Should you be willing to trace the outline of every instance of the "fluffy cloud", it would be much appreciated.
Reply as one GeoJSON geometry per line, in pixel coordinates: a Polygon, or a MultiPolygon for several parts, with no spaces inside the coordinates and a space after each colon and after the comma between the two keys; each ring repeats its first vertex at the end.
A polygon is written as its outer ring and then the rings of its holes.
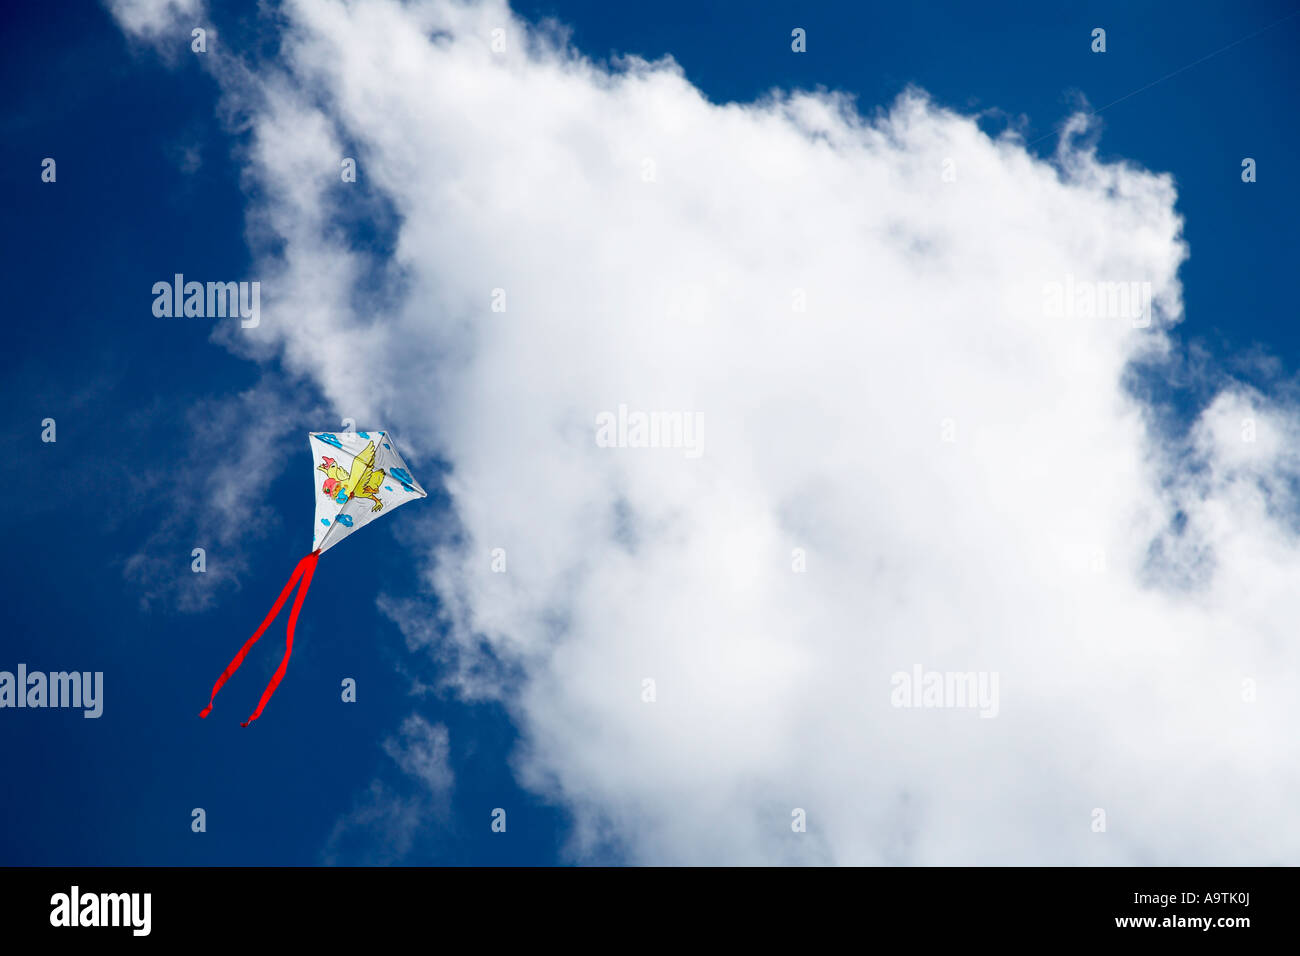
{"type": "Polygon", "coordinates": [[[228,101],[249,123],[250,232],[265,239],[262,326],[231,335],[230,346],[313,378],[340,415],[389,423],[416,452],[445,459],[454,529],[427,542],[429,600],[386,600],[415,649],[431,649],[460,693],[504,699],[521,729],[520,780],[574,811],[573,854],[680,863],[1295,863],[1296,650],[1287,614],[1300,561],[1291,520],[1295,410],[1229,386],[1183,441],[1166,435],[1127,385],[1133,368],[1161,369],[1182,307],[1177,272],[1186,255],[1171,177],[1098,159],[1080,122],[1050,162],[911,91],[870,119],[837,94],[777,93],[755,104],[710,103],[671,60],[597,65],[567,50],[558,29],[529,27],[499,3],[286,3],[280,61],[221,71],[228,101]],[[893,707],[893,674],[921,669],[998,674],[998,710],[893,707]],[[595,423],[620,408],[688,414],[703,424],[702,456],[681,448],[600,447],[595,423]],[[1101,305],[1118,282],[1151,292],[1138,317],[1101,305]],[[343,156],[358,159],[358,183],[340,182],[343,156]],[[807,833],[792,832],[793,809],[806,811],[807,833]]]}

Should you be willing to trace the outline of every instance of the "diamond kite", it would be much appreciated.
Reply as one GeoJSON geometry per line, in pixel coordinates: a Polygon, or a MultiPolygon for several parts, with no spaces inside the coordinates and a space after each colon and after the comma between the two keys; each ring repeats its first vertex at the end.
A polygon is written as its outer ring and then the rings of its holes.
{"type": "Polygon", "coordinates": [[[297,583],[302,580],[289,615],[285,656],[266,688],[253,714],[240,725],[245,727],[258,718],[283,677],[292,651],[296,621],[320,555],[382,514],[388,513],[409,501],[427,496],[422,487],[414,480],[387,432],[326,432],[310,434],[317,488],[313,543],[313,551],[299,561],[285,587],[253,636],[245,643],[215,683],[208,705],[199,714],[205,719],[211,711],[216,694],[239,667],[247,654],[278,614],[297,583]]]}

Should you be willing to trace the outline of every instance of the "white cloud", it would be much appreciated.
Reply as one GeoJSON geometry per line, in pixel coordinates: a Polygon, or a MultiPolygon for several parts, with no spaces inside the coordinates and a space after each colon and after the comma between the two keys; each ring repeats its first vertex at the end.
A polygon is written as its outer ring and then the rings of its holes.
{"type": "MultiPolygon", "coordinates": [[[[142,608],[159,601],[186,613],[209,609],[224,590],[237,586],[249,568],[248,550],[285,529],[277,512],[258,497],[258,490],[269,485],[286,466],[306,470],[310,450],[286,444],[292,438],[303,440],[304,422],[315,412],[298,399],[287,400],[265,381],[236,395],[195,404],[185,415],[186,432],[193,440],[174,455],[168,470],[141,475],[137,480],[111,482],[112,487],[130,488],[142,512],[156,517],[155,530],[123,564],[124,577],[139,589],[142,608]],[[193,549],[203,548],[204,572],[193,570],[193,549]],[[294,447],[296,455],[285,457],[288,447],[294,447]]],[[[301,526],[292,528],[306,553],[311,543],[301,526]]]]}
{"type": "Polygon", "coordinates": [[[431,724],[418,714],[411,714],[402,724],[399,737],[386,739],[383,749],[397,764],[405,772],[418,780],[434,795],[444,796],[449,792],[454,782],[454,776],[449,763],[450,746],[448,729],[442,724],[431,724]]]}
{"type": "Polygon", "coordinates": [[[417,837],[432,832],[435,825],[446,817],[455,775],[450,765],[450,734],[444,723],[432,724],[416,712],[403,721],[398,736],[383,741],[383,749],[405,774],[421,785],[423,791],[414,794],[399,792],[376,777],[351,811],[336,822],[322,855],[323,861],[331,865],[390,865],[404,860],[416,844],[417,837]]]}
{"type": "Polygon", "coordinates": [[[224,80],[251,120],[252,232],[284,241],[263,263],[263,322],[237,345],[313,378],[341,414],[388,422],[417,451],[443,456],[458,534],[430,541],[428,585],[449,617],[439,638],[418,601],[387,601],[415,648],[431,644],[464,694],[502,696],[521,730],[520,780],[575,812],[574,854],[614,851],[647,862],[1028,863],[1280,863],[1297,859],[1296,649],[1289,614],[1300,557],[1285,509],[1296,413],[1235,388],[1216,401],[1185,446],[1161,439],[1121,383],[1131,362],[1161,363],[1182,305],[1176,271],[1186,255],[1171,177],[1099,160],[1076,127],[1052,164],[911,92],[869,121],[841,96],[794,92],[749,105],[709,103],[672,62],[622,61],[612,71],[576,57],[496,3],[290,2],[281,60],[224,80]],[[912,668],[999,672],[1000,715],[890,707],[890,674],[912,668]],[[596,446],[595,417],[619,407],[702,413],[705,453],[596,446]],[[1152,283],[1155,323],[1045,315],[1043,289],[1063,280],[1152,283]],[[337,227],[361,206],[396,211],[392,257],[377,261],[337,227]],[[1232,428],[1253,408],[1265,438],[1243,450],[1232,428]],[[339,160],[358,158],[359,182],[340,183],[339,160]],[[808,833],[791,833],[791,809],[807,810],[808,833]],[[506,549],[507,572],[490,570],[492,548],[506,549]],[[1107,811],[1107,832],[1091,832],[1093,808],[1107,811]],[[806,550],[807,573],[792,572],[793,549],[806,550]],[[507,312],[491,311],[493,289],[505,289],[507,312]],[[1258,681],[1258,700],[1242,701],[1246,678],[1258,681]],[[642,701],[643,679],[655,679],[656,702],[642,701]],[[490,49],[495,28],[505,29],[505,53],[490,49]]]}
{"type": "Polygon", "coordinates": [[[201,0],[104,0],[125,32],[136,37],[162,42],[164,34],[184,28],[183,33],[178,35],[187,45],[190,28],[200,25],[192,21],[203,13],[204,8],[201,0]]]}

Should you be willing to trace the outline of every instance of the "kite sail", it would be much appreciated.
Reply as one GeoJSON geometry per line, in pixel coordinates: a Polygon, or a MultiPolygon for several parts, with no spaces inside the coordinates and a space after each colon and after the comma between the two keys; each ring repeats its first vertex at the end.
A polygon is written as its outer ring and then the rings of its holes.
{"type": "Polygon", "coordinates": [[[426,497],[424,489],[414,480],[386,432],[315,432],[309,435],[313,456],[316,503],[312,552],[301,559],[271,609],[251,638],[243,645],[213,687],[208,705],[199,714],[205,719],[211,711],[216,694],[240,666],[249,651],[277,616],[297,584],[301,583],[288,618],[285,655],[251,716],[240,725],[245,727],[258,718],[284,676],[292,650],[296,622],[320,555],[365,525],[409,501],[426,497]]]}

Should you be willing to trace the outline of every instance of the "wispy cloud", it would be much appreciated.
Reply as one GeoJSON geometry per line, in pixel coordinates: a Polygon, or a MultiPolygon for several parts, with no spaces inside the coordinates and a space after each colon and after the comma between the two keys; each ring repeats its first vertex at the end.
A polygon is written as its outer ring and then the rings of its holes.
{"type": "Polygon", "coordinates": [[[384,750],[404,772],[418,780],[434,798],[444,799],[453,787],[454,777],[448,761],[450,748],[448,728],[441,724],[431,724],[418,714],[412,714],[404,720],[398,736],[385,741],[384,750]]]}
{"type": "Polygon", "coordinates": [[[166,59],[172,60],[189,46],[190,30],[201,25],[196,19],[206,14],[203,0],[104,0],[107,6],[127,34],[142,41],[153,44],[166,59]]]}
{"type": "Polygon", "coordinates": [[[422,715],[413,713],[404,720],[397,735],[384,740],[383,749],[402,771],[419,785],[415,794],[401,791],[379,778],[374,779],[354,810],[336,823],[322,855],[326,863],[390,864],[400,861],[411,851],[418,835],[447,814],[455,777],[450,764],[450,736],[446,725],[429,723],[422,715]]]}
{"type": "Polygon", "coordinates": [[[142,608],[159,603],[189,613],[206,609],[225,591],[237,585],[248,568],[249,550],[281,528],[280,517],[262,494],[294,462],[305,467],[308,452],[304,437],[310,414],[290,403],[275,389],[263,384],[233,397],[214,399],[196,405],[185,414],[188,436],[169,470],[148,476],[141,505],[158,520],[154,531],[124,563],[124,577],[139,591],[142,608]],[[203,548],[205,571],[194,572],[192,551],[203,548]]]}

